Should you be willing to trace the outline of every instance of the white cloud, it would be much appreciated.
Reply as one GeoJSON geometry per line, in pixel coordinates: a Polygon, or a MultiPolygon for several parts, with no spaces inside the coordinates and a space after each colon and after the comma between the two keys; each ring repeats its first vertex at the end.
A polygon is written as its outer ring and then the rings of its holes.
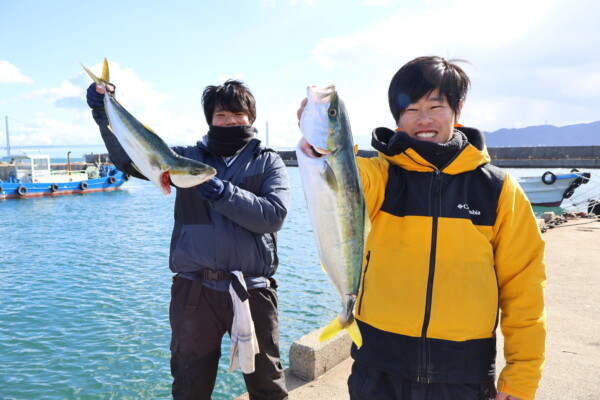
{"type": "Polygon", "coordinates": [[[315,56],[324,68],[361,66],[375,62],[379,63],[394,62],[400,57],[413,55],[436,54],[444,55],[450,49],[469,51],[480,49],[488,50],[500,47],[518,38],[536,26],[550,11],[556,0],[547,1],[539,0],[507,0],[503,2],[484,2],[477,0],[464,0],[450,5],[444,1],[431,1],[425,9],[409,8],[398,9],[390,18],[367,30],[350,35],[322,39],[314,51],[315,56]]]}
{"type": "Polygon", "coordinates": [[[83,91],[81,87],[74,84],[68,81],[63,81],[60,87],[56,88],[44,88],[35,90],[22,96],[21,95],[21,99],[26,100],[43,99],[51,102],[55,102],[64,98],[73,97],[81,95],[83,91]]]}
{"type": "Polygon", "coordinates": [[[32,84],[34,80],[22,74],[17,67],[5,60],[0,60],[0,83],[19,83],[32,84]]]}

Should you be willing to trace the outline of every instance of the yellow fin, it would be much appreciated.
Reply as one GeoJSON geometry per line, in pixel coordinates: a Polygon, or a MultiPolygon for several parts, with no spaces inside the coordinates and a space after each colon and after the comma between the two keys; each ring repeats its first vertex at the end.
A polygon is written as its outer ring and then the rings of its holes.
{"type": "Polygon", "coordinates": [[[131,164],[134,168],[136,170],[141,174],[143,175],[142,171],[140,171],[140,170],[135,163],[132,162],[131,164]]]}
{"type": "Polygon", "coordinates": [[[362,340],[362,336],[359,329],[358,325],[355,319],[353,319],[351,324],[345,328],[348,332],[353,341],[359,349],[361,347],[363,342],[362,340]]]}
{"type": "Polygon", "coordinates": [[[105,82],[107,83],[110,82],[108,61],[105,57],[104,59],[102,73],[101,79],[105,82]]]}
{"type": "Polygon", "coordinates": [[[142,124],[144,127],[145,128],[149,131],[153,133],[157,133],[155,132],[147,125],[142,123],[142,124]]]}
{"type": "Polygon", "coordinates": [[[358,327],[356,320],[352,317],[352,321],[348,326],[344,327],[341,322],[339,316],[338,316],[326,326],[320,334],[319,338],[320,342],[328,340],[332,338],[343,329],[347,330],[351,338],[359,349],[362,345],[362,336],[358,327]]]}
{"type": "Polygon", "coordinates": [[[358,144],[354,145],[354,155],[357,155],[358,151],[358,145],[356,145],[358,144]]]}

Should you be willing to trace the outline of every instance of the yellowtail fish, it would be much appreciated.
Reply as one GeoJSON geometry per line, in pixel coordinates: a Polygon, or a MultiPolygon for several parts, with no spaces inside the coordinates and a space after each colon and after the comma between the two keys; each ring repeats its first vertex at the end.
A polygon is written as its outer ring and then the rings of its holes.
{"type": "Polygon", "coordinates": [[[106,85],[110,82],[108,62],[104,58],[102,76],[99,78],[83,65],[82,66],[98,86],[104,88],[104,106],[109,120],[110,128],[127,154],[131,159],[135,168],[148,179],[162,192],[167,196],[171,191],[171,183],[177,187],[186,188],[198,185],[208,180],[216,174],[216,170],[212,167],[198,161],[183,157],[177,154],[152,130],[140,122],[132,115],[116,100],[115,96],[106,89],[106,85]]]}
{"type": "Polygon", "coordinates": [[[365,241],[370,229],[370,221],[367,214],[362,187],[354,153],[354,149],[349,120],[344,105],[333,85],[322,89],[312,86],[307,89],[307,104],[303,111],[300,121],[300,128],[303,136],[296,148],[296,153],[310,219],[315,237],[322,266],[339,294],[342,305],[342,312],[321,332],[320,341],[327,340],[343,329],[347,330],[358,347],[362,346],[362,338],[353,314],[354,305],[359,288],[365,241]]]}

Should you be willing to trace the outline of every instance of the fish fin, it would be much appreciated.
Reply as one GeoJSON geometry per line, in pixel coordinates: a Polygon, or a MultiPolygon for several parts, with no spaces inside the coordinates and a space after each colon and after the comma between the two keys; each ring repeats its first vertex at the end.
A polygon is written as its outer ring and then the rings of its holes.
{"type": "Polygon", "coordinates": [[[357,155],[358,151],[358,145],[354,145],[353,151],[354,149],[354,155],[357,155]]]}
{"type": "Polygon", "coordinates": [[[320,342],[328,340],[332,338],[343,329],[343,326],[339,316],[337,316],[324,328],[319,337],[320,342]]]}
{"type": "Polygon", "coordinates": [[[135,170],[139,172],[139,173],[143,175],[142,171],[138,168],[136,164],[132,162],[132,164],[131,164],[135,170]]]}
{"type": "Polygon", "coordinates": [[[358,348],[360,348],[361,347],[363,342],[361,333],[357,323],[355,319],[353,318],[351,324],[344,328],[348,331],[349,335],[358,348]]]}
{"type": "Polygon", "coordinates": [[[102,85],[103,83],[100,78],[99,78],[90,70],[82,64],[80,62],[80,64],[87,73],[93,80],[97,85],[102,85]]]}
{"type": "Polygon", "coordinates": [[[347,330],[349,336],[359,349],[362,345],[362,336],[359,329],[358,325],[355,319],[353,317],[351,323],[344,327],[338,315],[337,317],[326,326],[320,334],[319,339],[322,342],[328,340],[332,338],[343,329],[347,330]]]}
{"type": "Polygon", "coordinates": [[[337,192],[338,188],[338,186],[337,179],[333,170],[328,162],[324,163],[324,168],[321,172],[321,174],[323,178],[329,187],[335,192],[337,192]]]}
{"type": "Polygon", "coordinates": [[[86,67],[82,64],[80,62],[80,64],[87,73],[93,80],[97,85],[101,85],[101,86],[105,85],[110,82],[108,62],[106,58],[105,57],[102,70],[102,74],[100,78],[98,77],[86,67]]]}
{"type": "Polygon", "coordinates": [[[105,57],[104,59],[102,73],[101,80],[107,83],[110,82],[109,68],[107,59],[105,57]]]}
{"type": "Polygon", "coordinates": [[[144,127],[145,128],[150,132],[156,134],[156,132],[152,130],[149,126],[143,123],[142,124],[144,127]]]}

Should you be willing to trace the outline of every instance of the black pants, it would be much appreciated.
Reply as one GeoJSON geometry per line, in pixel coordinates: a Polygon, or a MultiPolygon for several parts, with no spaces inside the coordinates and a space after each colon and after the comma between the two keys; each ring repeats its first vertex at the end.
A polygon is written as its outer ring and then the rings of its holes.
{"type": "Polygon", "coordinates": [[[352,367],[352,371],[348,381],[350,400],[494,400],[497,393],[494,382],[457,384],[453,383],[419,383],[398,377],[369,367],[355,361],[352,367]]]}
{"type": "MultiPolygon", "coordinates": [[[[174,280],[171,290],[170,321],[172,331],[171,350],[171,372],[173,379],[172,395],[175,400],[191,399],[198,400],[210,399],[215,385],[219,359],[221,355],[221,342],[225,332],[231,333],[233,317],[232,301],[229,293],[203,287],[198,307],[192,314],[185,315],[185,309],[192,284],[191,280],[181,278],[174,280]]],[[[283,371],[280,361],[277,301],[276,291],[271,288],[249,289],[250,298],[249,302],[260,351],[255,358],[255,372],[251,374],[244,374],[245,383],[251,400],[280,400],[287,399],[287,393],[283,371]]]]}

